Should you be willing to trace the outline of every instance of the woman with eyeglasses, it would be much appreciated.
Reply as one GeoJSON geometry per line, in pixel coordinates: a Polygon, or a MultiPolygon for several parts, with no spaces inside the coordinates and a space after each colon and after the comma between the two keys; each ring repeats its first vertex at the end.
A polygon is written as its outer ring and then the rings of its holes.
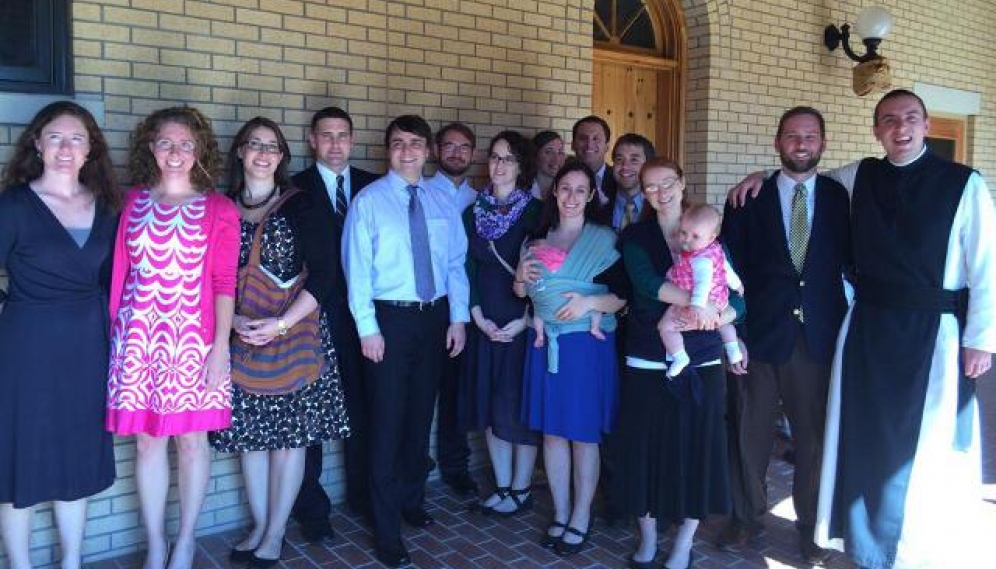
{"type": "Polygon", "coordinates": [[[630,225],[620,236],[620,248],[632,288],[620,396],[619,423],[611,441],[615,463],[612,492],[614,507],[622,515],[638,518],[638,547],[628,560],[630,569],[660,567],[654,561],[657,552],[658,521],[679,526],[663,567],[671,569],[687,569],[694,561],[693,540],[700,520],[711,514],[726,514],[730,508],[725,421],[725,376],[721,360],[723,345],[714,322],[694,323],[690,318],[683,338],[692,362],[684,373],[674,378],[666,377],[665,348],[655,327],[669,305],[689,306],[690,293],[667,286],[665,275],[681,253],[678,235],[685,185],[682,169],[672,160],[659,157],[646,161],[640,173],[645,203],[640,222],[630,225]]]}
{"type": "Polygon", "coordinates": [[[525,354],[526,301],[512,294],[512,285],[522,243],[536,227],[542,207],[540,202],[532,198],[527,188],[534,169],[533,150],[529,141],[518,132],[504,130],[490,141],[488,157],[489,185],[478,194],[476,202],[463,213],[468,237],[467,270],[470,287],[471,315],[475,326],[471,327],[463,361],[461,423],[467,430],[484,431],[496,485],[495,492],[477,504],[479,512],[510,518],[532,506],[531,482],[540,436],[524,424],[521,418],[522,372],[525,354]]]}
{"type": "Polygon", "coordinates": [[[241,241],[238,267],[245,273],[253,262],[277,285],[297,292],[284,300],[285,310],[261,315],[253,297],[241,291],[237,296],[232,331],[239,341],[233,348],[233,360],[282,338],[305,332],[308,340],[300,348],[323,360],[318,375],[301,376],[299,371],[287,374],[274,370],[271,384],[240,383],[240,375],[233,376],[231,428],[210,433],[210,440],[216,451],[241,453],[242,470],[253,523],[250,534],[231,549],[229,557],[233,563],[248,563],[257,568],[274,566],[281,557],[286,525],[303,478],[306,447],[348,435],[347,419],[328,318],[318,307],[334,288],[334,265],[337,255],[307,194],[291,186],[288,169],[291,156],[289,146],[277,123],[258,116],[245,124],[235,136],[228,156],[230,193],[240,213],[241,241]]]}
{"type": "Polygon", "coordinates": [[[64,569],[80,568],[88,497],[108,488],[116,477],[111,435],[104,430],[108,342],[106,278],[120,197],[117,190],[105,140],[92,115],[74,102],[55,102],[40,110],[17,140],[0,182],[0,267],[6,271],[8,297],[0,309],[0,535],[11,569],[30,569],[30,538],[36,505],[51,501],[64,569]]]}
{"type": "Polygon", "coordinates": [[[210,475],[210,451],[206,432],[229,427],[231,419],[231,395],[229,375],[229,337],[232,327],[239,241],[238,211],[229,199],[212,189],[222,160],[208,119],[194,108],[176,107],[158,110],[138,124],[132,136],[128,170],[135,186],[127,193],[116,236],[110,294],[111,340],[107,428],[117,435],[136,435],[135,479],[149,546],[143,569],[178,569],[190,568],[196,551],[194,532],[210,475]],[[171,556],[165,532],[165,511],[169,480],[167,444],[172,436],[178,451],[180,526],[171,556]]]}

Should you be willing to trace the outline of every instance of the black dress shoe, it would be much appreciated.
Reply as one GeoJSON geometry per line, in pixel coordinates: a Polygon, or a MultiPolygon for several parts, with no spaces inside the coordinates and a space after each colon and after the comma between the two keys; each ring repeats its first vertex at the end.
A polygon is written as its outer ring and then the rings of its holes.
{"type": "Polygon", "coordinates": [[[743,547],[747,545],[758,537],[763,533],[763,526],[759,524],[747,524],[731,518],[720,533],[715,544],[716,548],[722,551],[733,552],[739,551],[743,547]]]}
{"type": "Polygon", "coordinates": [[[810,538],[800,535],[799,542],[800,553],[805,562],[810,565],[823,566],[829,559],[831,555],[831,551],[820,547],[810,538]]]}
{"type": "Polygon", "coordinates": [[[402,519],[410,526],[416,528],[426,528],[433,525],[435,522],[434,518],[423,509],[419,509],[402,512],[402,519]]]}
{"type": "Polygon", "coordinates": [[[319,544],[327,542],[331,542],[334,538],[334,533],[330,524],[326,521],[317,523],[300,524],[300,532],[303,538],[312,544],[319,544]]]}
{"type": "Polygon", "coordinates": [[[462,472],[457,474],[443,476],[443,481],[457,496],[476,496],[478,492],[478,486],[471,476],[466,472],[462,472]]]}
{"type": "Polygon", "coordinates": [[[411,559],[406,549],[403,546],[399,548],[383,548],[379,547],[375,548],[375,558],[385,566],[395,568],[407,566],[411,564],[411,559]]]}

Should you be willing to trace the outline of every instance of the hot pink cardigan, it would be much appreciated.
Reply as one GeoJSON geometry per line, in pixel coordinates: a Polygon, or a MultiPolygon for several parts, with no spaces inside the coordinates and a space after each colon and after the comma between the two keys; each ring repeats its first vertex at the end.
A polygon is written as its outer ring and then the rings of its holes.
{"type": "MultiPolygon", "coordinates": [[[[208,236],[208,243],[204,261],[204,272],[201,282],[200,306],[202,316],[201,335],[207,347],[212,345],[215,337],[215,295],[235,297],[236,289],[240,237],[239,214],[235,205],[224,195],[212,191],[206,194],[207,201],[204,219],[208,236]]],[[[112,326],[117,317],[125,281],[131,267],[126,242],[126,226],[137,198],[146,188],[133,188],[127,191],[117,230],[114,248],[109,303],[112,326]]]]}

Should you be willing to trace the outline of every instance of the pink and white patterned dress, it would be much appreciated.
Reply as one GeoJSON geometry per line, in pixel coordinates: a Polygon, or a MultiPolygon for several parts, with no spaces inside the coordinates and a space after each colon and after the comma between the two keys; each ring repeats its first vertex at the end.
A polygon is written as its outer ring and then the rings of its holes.
{"type": "Polygon", "coordinates": [[[712,282],[708,283],[709,289],[708,301],[718,309],[723,311],[729,303],[729,292],[726,268],[726,258],[722,247],[718,241],[714,241],[703,249],[693,252],[681,252],[678,260],[666,273],[667,280],[682,290],[693,291],[698,283],[694,282],[692,263],[692,259],[705,258],[711,262],[713,268],[712,273],[712,282]]]}
{"type": "Polygon", "coordinates": [[[126,253],[131,266],[125,276],[120,306],[112,324],[107,426],[110,431],[123,435],[142,433],[158,437],[227,428],[231,421],[231,391],[228,377],[218,389],[208,393],[201,378],[209,348],[201,333],[202,280],[209,237],[205,229],[206,198],[202,197],[181,205],[165,205],[151,200],[147,191],[138,196],[123,223],[126,253]]]}

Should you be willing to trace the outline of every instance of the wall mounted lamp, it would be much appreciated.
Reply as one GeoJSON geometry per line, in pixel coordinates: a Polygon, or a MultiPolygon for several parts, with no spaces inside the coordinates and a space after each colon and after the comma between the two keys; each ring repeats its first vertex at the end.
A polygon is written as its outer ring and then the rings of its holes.
{"type": "Polygon", "coordinates": [[[852,88],[857,95],[862,96],[891,89],[891,74],[888,61],[877,52],[879,46],[892,27],[892,17],[888,10],[880,6],[870,6],[860,12],[854,25],[854,32],[861,38],[866,51],[862,56],[854,52],[849,43],[851,26],[845,22],[839,29],[833,25],[826,26],[824,33],[824,43],[830,51],[834,51],[838,46],[842,46],[846,55],[857,64],[852,71],[852,88]]]}
{"type": "Polygon", "coordinates": [[[892,16],[886,8],[879,6],[871,6],[864,9],[858,16],[855,22],[853,30],[862,40],[866,48],[866,52],[863,56],[855,53],[849,43],[851,28],[850,24],[844,23],[839,30],[835,25],[826,26],[824,34],[824,43],[829,50],[834,51],[840,44],[848,57],[854,61],[861,63],[880,58],[877,50],[882,40],[892,28],[892,16]]]}

